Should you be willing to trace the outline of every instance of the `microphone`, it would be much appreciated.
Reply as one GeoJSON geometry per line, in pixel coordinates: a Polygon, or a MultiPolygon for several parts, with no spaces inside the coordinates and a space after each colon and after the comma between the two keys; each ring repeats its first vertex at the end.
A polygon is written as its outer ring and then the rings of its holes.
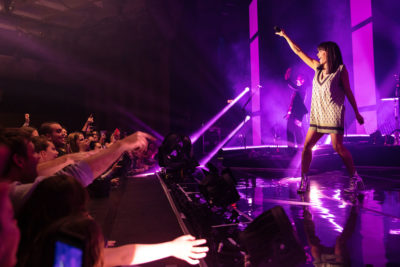
{"type": "Polygon", "coordinates": [[[274,26],[273,28],[275,32],[281,32],[281,28],[277,26],[274,26]]]}

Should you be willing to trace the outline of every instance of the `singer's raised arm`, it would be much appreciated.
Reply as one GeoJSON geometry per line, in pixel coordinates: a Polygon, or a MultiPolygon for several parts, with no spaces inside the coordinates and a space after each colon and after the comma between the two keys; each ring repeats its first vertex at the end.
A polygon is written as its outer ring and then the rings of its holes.
{"type": "Polygon", "coordinates": [[[299,46],[293,42],[289,36],[287,35],[283,29],[279,29],[281,30],[274,33],[282,37],[286,40],[290,47],[296,55],[297,55],[310,67],[315,70],[316,70],[319,65],[319,62],[316,60],[311,58],[301,50],[299,46]]]}

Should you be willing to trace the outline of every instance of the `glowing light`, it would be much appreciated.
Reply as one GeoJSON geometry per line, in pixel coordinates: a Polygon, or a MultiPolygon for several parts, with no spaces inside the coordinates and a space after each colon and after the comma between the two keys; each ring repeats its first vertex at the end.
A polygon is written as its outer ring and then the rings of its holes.
{"type": "Polygon", "coordinates": [[[130,177],[136,177],[134,178],[139,177],[145,177],[150,176],[155,174],[155,172],[149,172],[147,173],[143,173],[132,176],[130,177]]]}
{"type": "Polygon", "coordinates": [[[246,87],[243,92],[242,92],[231,102],[222,110],[209,121],[200,129],[195,133],[190,136],[190,138],[192,142],[192,144],[194,144],[202,134],[206,131],[223,115],[237,102],[247,93],[250,91],[249,87],[246,87]]]}
{"type": "Polygon", "coordinates": [[[216,146],[208,155],[199,162],[200,165],[206,165],[217,152],[237,133],[235,132],[239,131],[245,124],[245,123],[249,121],[250,120],[250,116],[246,116],[245,120],[238,125],[233,131],[216,146]]]}
{"type": "Polygon", "coordinates": [[[391,229],[389,232],[389,234],[394,235],[400,235],[400,229],[391,229]]]}
{"type": "Polygon", "coordinates": [[[335,216],[334,215],[330,213],[330,210],[322,206],[323,205],[321,199],[322,195],[323,196],[318,188],[314,186],[311,186],[310,191],[310,200],[313,204],[312,206],[316,208],[321,211],[322,214],[321,217],[328,220],[334,227],[335,230],[341,233],[343,231],[343,227],[338,224],[334,221],[335,216]]]}
{"type": "Polygon", "coordinates": [[[365,134],[347,134],[343,136],[347,137],[368,137],[371,135],[365,134]]]}
{"type": "Polygon", "coordinates": [[[382,101],[396,101],[400,98],[396,97],[394,98],[385,98],[379,99],[382,101]]]}
{"type": "Polygon", "coordinates": [[[340,196],[341,196],[341,191],[340,189],[336,189],[334,192],[336,193],[331,197],[336,200],[340,203],[342,203],[339,206],[339,208],[345,208],[348,204],[343,200],[342,200],[340,196]]]}
{"type": "Polygon", "coordinates": [[[280,181],[283,183],[292,183],[299,182],[301,179],[301,177],[285,177],[287,178],[282,178],[280,181]]]}
{"type": "Polygon", "coordinates": [[[238,150],[247,149],[245,150],[249,149],[266,148],[286,148],[289,146],[285,145],[259,145],[255,146],[249,146],[243,147],[245,146],[231,147],[227,147],[221,149],[224,151],[238,150]]]}
{"type": "Polygon", "coordinates": [[[149,133],[155,137],[159,140],[163,140],[164,137],[159,133],[146,124],[130,112],[129,112],[125,109],[119,106],[116,106],[115,109],[119,110],[117,111],[123,114],[129,119],[130,119],[132,124],[141,126],[145,131],[149,133]]]}
{"type": "Polygon", "coordinates": [[[327,135],[327,137],[324,142],[324,144],[327,144],[325,145],[330,144],[331,144],[331,136],[329,135],[327,135]]]}

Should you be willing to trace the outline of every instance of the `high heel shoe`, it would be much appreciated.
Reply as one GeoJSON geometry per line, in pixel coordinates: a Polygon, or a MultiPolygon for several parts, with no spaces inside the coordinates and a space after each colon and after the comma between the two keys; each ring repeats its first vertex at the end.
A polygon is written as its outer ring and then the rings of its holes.
{"type": "Polygon", "coordinates": [[[350,183],[348,188],[347,188],[343,190],[347,193],[354,193],[358,191],[362,191],[365,190],[365,186],[363,181],[361,177],[355,171],[355,173],[350,179],[350,183]]]}
{"type": "Polygon", "coordinates": [[[301,178],[301,182],[299,187],[297,191],[298,194],[302,194],[310,190],[310,182],[309,178],[306,174],[302,174],[301,178]]]}

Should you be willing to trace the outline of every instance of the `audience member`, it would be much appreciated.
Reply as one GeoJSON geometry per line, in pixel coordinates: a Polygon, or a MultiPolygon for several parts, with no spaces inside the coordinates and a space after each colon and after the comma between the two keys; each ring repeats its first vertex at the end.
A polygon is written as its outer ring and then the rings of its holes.
{"type": "Polygon", "coordinates": [[[53,175],[64,168],[69,165],[78,163],[92,154],[96,151],[91,152],[75,153],[67,154],[57,158],[58,152],[55,148],[54,144],[45,137],[41,136],[32,138],[32,141],[35,147],[35,151],[39,154],[39,162],[37,168],[37,172],[38,176],[49,176],[53,175]]]}
{"type": "Polygon", "coordinates": [[[5,267],[12,267],[16,265],[17,259],[16,257],[18,245],[20,238],[20,233],[15,219],[11,203],[8,196],[9,192],[9,187],[8,183],[2,182],[0,185],[0,241],[0,266],[5,267]]]}
{"type": "Polygon", "coordinates": [[[27,256],[29,252],[36,253],[38,248],[33,246],[34,241],[41,232],[52,223],[59,219],[69,215],[77,214],[86,211],[86,207],[88,198],[86,190],[77,180],[72,177],[64,175],[56,175],[48,178],[39,183],[17,214],[18,225],[21,232],[21,240],[18,251],[18,266],[25,266],[27,262],[27,256]]]}
{"type": "Polygon", "coordinates": [[[49,141],[53,142],[56,148],[59,153],[59,156],[67,154],[66,153],[65,146],[66,144],[65,139],[65,135],[64,135],[62,126],[59,123],[55,122],[45,122],[40,126],[39,131],[39,135],[43,135],[49,139],[49,141]]]}
{"type": "Polygon", "coordinates": [[[30,125],[30,114],[28,113],[27,112],[24,116],[25,120],[23,125],[21,126],[24,127],[29,127],[30,125]]]}
{"type": "Polygon", "coordinates": [[[26,131],[22,130],[19,128],[9,128],[4,130],[3,136],[10,151],[10,155],[4,169],[3,178],[12,181],[19,181],[22,183],[28,183],[32,181],[37,175],[37,166],[39,159],[39,157],[35,150],[33,143],[31,141],[31,135],[26,131]]]}
{"type": "Polygon", "coordinates": [[[39,134],[37,130],[38,129],[36,129],[32,127],[27,126],[23,126],[22,128],[21,126],[21,129],[29,133],[31,137],[39,136],[39,134]]]}
{"type": "MultiPolygon", "coordinates": [[[[18,129],[6,129],[7,135],[10,142],[10,159],[6,166],[5,178],[12,181],[10,197],[16,212],[23,203],[26,199],[35,189],[38,183],[47,177],[37,177],[37,170],[39,158],[38,154],[35,152],[33,143],[30,140],[30,136],[23,136],[24,133],[18,129]]],[[[93,155],[88,156],[78,163],[67,166],[57,173],[62,174],[66,174],[74,177],[85,186],[89,185],[95,177],[99,176],[107,170],[125,151],[134,150],[143,151],[147,148],[148,140],[155,140],[152,136],[142,132],[137,132],[115,143],[108,148],[101,151],[93,155]]],[[[78,152],[70,155],[80,155],[78,152]]],[[[54,167],[52,163],[49,167],[54,167]]]]}
{"type": "Polygon", "coordinates": [[[55,147],[53,143],[43,136],[39,137],[35,137],[31,139],[34,145],[35,149],[35,150],[39,155],[39,163],[45,162],[57,158],[58,154],[58,152],[55,147]]]}
{"type": "Polygon", "coordinates": [[[99,142],[100,138],[99,133],[98,131],[92,131],[91,136],[93,137],[93,141],[98,142],[99,142]]]}
{"type": "Polygon", "coordinates": [[[63,255],[57,258],[54,257],[55,254],[56,242],[62,240],[66,243],[66,240],[73,241],[76,245],[81,247],[82,251],[81,258],[82,262],[82,266],[99,267],[104,266],[104,239],[99,225],[91,218],[82,214],[78,214],[62,218],[51,225],[46,229],[40,233],[34,242],[33,247],[37,248],[34,254],[32,251],[28,252],[25,262],[30,264],[28,266],[35,267],[71,266],[77,266],[77,257],[72,257],[72,255],[63,255]]]}
{"type": "Polygon", "coordinates": [[[102,145],[97,141],[91,141],[89,145],[89,149],[94,151],[98,151],[102,149],[102,145]]]}
{"type": "Polygon", "coordinates": [[[92,222],[88,219],[86,207],[87,201],[87,193],[81,184],[71,177],[61,175],[51,177],[42,181],[26,202],[18,215],[18,224],[21,230],[21,241],[18,252],[18,266],[24,266],[33,257],[40,256],[36,259],[40,262],[41,256],[48,251],[44,250],[46,242],[50,243],[55,230],[60,229],[61,225],[78,226],[70,228],[69,227],[63,228],[84,236],[84,239],[88,241],[91,245],[92,249],[95,248],[95,253],[90,253],[90,262],[100,264],[104,261],[104,266],[117,266],[124,265],[139,264],[167,257],[172,256],[185,260],[192,264],[197,264],[199,259],[205,257],[208,247],[198,247],[206,242],[206,240],[197,240],[191,236],[182,236],[171,241],[157,244],[131,244],[119,247],[109,248],[105,248],[103,260],[103,238],[96,223],[92,222]],[[79,216],[74,218],[68,218],[68,216],[79,216]],[[36,244],[35,240],[43,240],[36,244]],[[63,222],[56,222],[61,219],[63,222]],[[79,228],[80,224],[84,228],[79,228]],[[51,230],[46,230],[49,226],[51,230]]]}
{"type": "Polygon", "coordinates": [[[61,133],[64,139],[65,144],[67,144],[68,138],[68,133],[66,129],[67,128],[62,128],[62,129],[61,133]]]}
{"type": "Polygon", "coordinates": [[[68,147],[67,152],[70,153],[84,152],[88,150],[89,146],[88,140],[86,139],[85,139],[83,134],[79,132],[74,132],[68,135],[68,143],[67,141],[68,147]]]}
{"type": "Polygon", "coordinates": [[[119,140],[120,140],[121,134],[118,128],[117,127],[111,135],[110,138],[110,142],[108,143],[106,143],[106,147],[108,147],[119,140]]]}
{"type": "Polygon", "coordinates": [[[101,144],[102,148],[106,148],[106,141],[107,137],[106,135],[106,131],[101,131],[100,134],[99,143],[101,144]]]}
{"type": "MultiPolygon", "coordinates": [[[[182,236],[171,241],[157,244],[131,244],[119,247],[103,249],[103,238],[101,232],[96,230],[97,225],[92,219],[87,217],[86,203],[87,199],[87,193],[84,187],[88,186],[94,179],[103,173],[127,151],[134,151],[139,155],[144,155],[144,151],[148,148],[148,140],[155,140],[152,136],[142,132],[137,132],[121,140],[118,129],[113,133],[113,141],[108,147],[93,155],[88,152],[74,153],[58,157],[55,148],[61,149],[65,148],[65,141],[61,126],[57,122],[43,123],[39,130],[45,137],[32,137],[32,133],[28,129],[14,128],[0,130],[0,142],[1,170],[0,174],[7,180],[11,182],[8,203],[9,207],[11,200],[18,218],[18,223],[21,229],[21,241],[18,253],[20,261],[17,266],[26,266],[29,261],[29,266],[46,266],[40,257],[35,256],[47,250],[40,250],[46,247],[49,234],[60,227],[71,227],[71,229],[84,229],[89,230],[94,229],[93,235],[85,231],[86,238],[93,241],[91,248],[98,247],[97,252],[91,254],[91,266],[112,266],[144,263],[171,256],[182,259],[192,264],[197,264],[199,259],[205,257],[208,247],[197,247],[204,244],[207,240],[197,240],[191,236],[182,236]],[[57,176],[48,177],[49,174],[53,174],[58,170],[57,176]],[[33,265],[37,258],[37,265],[33,265]]],[[[15,249],[19,239],[19,233],[11,235],[10,245],[7,244],[8,252],[8,261],[4,255],[0,245],[0,266],[13,266],[15,262],[15,249]]],[[[0,186],[0,205],[1,209],[0,226],[4,223],[3,212],[8,209],[3,207],[5,202],[1,196],[1,183],[0,186]]],[[[9,240],[3,237],[3,229],[8,229],[0,227],[1,244],[9,240]]],[[[98,149],[102,145],[94,143],[98,149]]]]}
{"type": "Polygon", "coordinates": [[[93,114],[90,114],[90,115],[84,125],[82,129],[82,132],[86,134],[87,135],[93,131],[93,127],[94,119],[93,114]]]}
{"type": "Polygon", "coordinates": [[[10,150],[9,145],[6,139],[3,135],[3,131],[5,130],[0,128],[0,179],[3,178],[5,170],[9,163],[10,154],[10,150]]]}

